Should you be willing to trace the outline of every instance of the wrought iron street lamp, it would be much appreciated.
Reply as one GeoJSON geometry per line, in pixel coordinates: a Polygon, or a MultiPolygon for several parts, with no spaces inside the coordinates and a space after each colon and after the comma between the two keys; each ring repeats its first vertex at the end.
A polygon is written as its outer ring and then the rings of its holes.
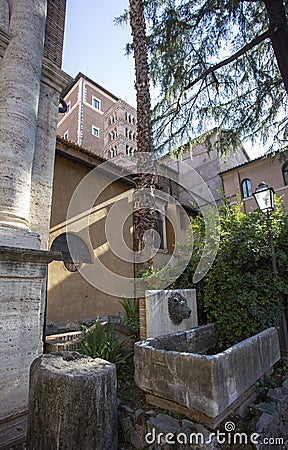
{"type": "Polygon", "coordinates": [[[254,197],[256,201],[258,208],[264,213],[268,214],[272,211],[274,210],[274,189],[266,184],[262,181],[258,186],[258,187],[253,194],[254,197]]]}
{"type": "MultiPolygon", "coordinates": [[[[274,196],[275,192],[273,188],[268,186],[265,182],[262,181],[255,190],[256,191],[252,194],[256,202],[259,209],[266,215],[269,229],[269,236],[271,249],[272,261],[272,269],[274,275],[278,275],[278,271],[277,267],[276,256],[273,237],[272,223],[272,219],[270,213],[274,211],[274,196]]],[[[280,306],[281,314],[279,335],[280,347],[282,356],[287,357],[288,355],[288,338],[286,317],[285,310],[283,303],[280,298],[280,306]]]]}
{"type": "Polygon", "coordinates": [[[258,207],[267,217],[267,220],[269,228],[269,235],[271,248],[272,258],[272,267],[274,275],[278,275],[275,250],[272,229],[272,220],[269,214],[274,211],[274,196],[275,192],[273,188],[268,186],[263,180],[258,186],[258,187],[252,195],[254,197],[258,207]]]}

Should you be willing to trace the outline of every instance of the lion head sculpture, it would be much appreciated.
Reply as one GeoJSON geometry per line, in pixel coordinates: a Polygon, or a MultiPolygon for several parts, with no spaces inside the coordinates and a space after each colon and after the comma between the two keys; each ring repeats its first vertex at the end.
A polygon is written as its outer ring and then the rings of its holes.
{"type": "Polygon", "coordinates": [[[187,319],[189,318],[191,314],[191,310],[188,305],[186,300],[179,292],[175,292],[169,297],[168,298],[168,309],[169,317],[173,324],[175,325],[179,325],[182,321],[183,319],[187,319]]]}

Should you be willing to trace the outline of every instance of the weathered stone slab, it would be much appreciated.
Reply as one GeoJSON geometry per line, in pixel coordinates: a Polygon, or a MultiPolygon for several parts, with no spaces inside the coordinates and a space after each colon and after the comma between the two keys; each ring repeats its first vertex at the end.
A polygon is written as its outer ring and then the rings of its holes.
{"type": "Polygon", "coordinates": [[[270,328],[237,344],[223,352],[213,355],[204,355],[202,351],[213,344],[213,335],[214,325],[210,324],[190,330],[146,340],[135,344],[135,380],[137,385],[149,395],[164,400],[196,412],[204,417],[213,418],[209,425],[216,426],[219,418],[224,419],[231,411],[231,407],[239,407],[237,400],[248,392],[252,385],[280,359],[280,353],[278,336],[276,328],[270,328]]]}
{"type": "MultiPolygon", "coordinates": [[[[180,289],[178,290],[148,290],[145,292],[146,314],[146,334],[147,338],[155,337],[173,333],[190,329],[198,325],[196,295],[196,289],[180,289]],[[169,299],[173,293],[179,293],[187,300],[187,304],[191,311],[190,317],[184,319],[178,324],[174,324],[170,318],[168,305],[169,299]]],[[[184,315],[187,313],[184,310],[184,315]]]]}
{"type": "Polygon", "coordinates": [[[43,252],[34,250],[4,249],[0,247],[0,282],[1,286],[0,295],[0,357],[1,361],[0,370],[0,449],[5,444],[9,445],[25,438],[28,404],[29,369],[32,362],[42,351],[42,334],[43,330],[42,323],[43,312],[42,305],[47,263],[51,257],[50,252],[43,252]],[[37,259],[42,259],[42,263],[36,263],[37,259]]]}
{"type": "Polygon", "coordinates": [[[101,359],[93,359],[75,352],[60,352],[44,355],[33,362],[30,373],[29,410],[27,445],[27,450],[49,450],[58,448],[62,450],[116,450],[118,441],[117,436],[117,406],[116,383],[116,370],[115,365],[101,359]]]}

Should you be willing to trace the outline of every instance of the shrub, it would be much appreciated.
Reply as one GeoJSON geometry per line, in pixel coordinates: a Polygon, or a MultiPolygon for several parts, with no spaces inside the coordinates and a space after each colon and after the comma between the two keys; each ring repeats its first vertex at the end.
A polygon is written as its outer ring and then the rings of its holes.
{"type": "Polygon", "coordinates": [[[131,332],[133,337],[137,338],[138,340],[140,332],[139,313],[139,301],[137,300],[133,300],[124,298],[121,302],[122,307],[124,308],[125,314],[123,318],[122,322],[131,332]]]}
{"type": "Polygon", "coordinates": [[[83,354],[95,358],[101,358],[115,364],[117,369],[126,363],[131,354],[126,352],[124,348],[123,343],[119,341],[116,335],[113,321],[109,317],[106,329],[104,327],[101,323],[100,318],[98,317],[93,327],[82,326],[84,333],[83,341],[80,343],[80,347],[76,350],[83,354]]]}
{"type": "MultiPolygon", "coordinates": [[[[278,276],[273,275],[271,267],[271,251],[267,221],[260,212],[254,211],[247,214],[242,212],[240,203],[233,207],[228,203],[220,208],[220,244],[216,258],[210,271],[197,287],[197,297],[204,314],[209,322],[217,322],[219,334],[219,344],[225,347],[232,345],[270,326],[278,324],[280,315],[279,300],[287,297],[288,290],[285,282],[288,258],[287,252],[287,230],[288,222],[282,211],[280,202],[277,201],[277,208],[272,220],[273,231],[279,272],[278,276]]],[[[187,271],[176,282],[182,286],[184,280],[189,283],[196,267],[197,253],[202,251],[203,245],[202,240],[196,249],[196,254],[187,271]]],[[[205,225],[203,219],[198,217],[198,240],[202,238],[205,225]]]]}
{"type": "MultiPolygon", "coordinates": [[[[268,224],[262,214],[256,210],[246,214],[242,211],[240,202],[232,206],[227,201],[220,209],[220,241],[217,255],[209,272],[197,285],[193,285],[193,276],[202,254],[205,242],[205,222],[201,215],[192,220],[189,232],[193,233],[194,239],[193,255],[186,269],[170,288],[196,288],[199,323],[216,322],[219,333],[219,346],[226,348],[272,325],[277,326],[279,322],[280,312],[279,304],[281,300],[287,309],[288,286],[286,282],[288,274],[288,220],[283,213],[280,201],[276,199],[276,209],[272,217],[272,228],[279,274],[275,276],[272,271],[272,263],[268,224]]],[[[168,272],[176,269],[170,267],[156,271],[151,278],[154,284],[149,284],[149,277],[146,273],[146,278],[149,288],[157,289],[156,279],[162,276],[169,277],[168,272]]],[[[180,248],[180,252],[186,250],[180,248]]]]}

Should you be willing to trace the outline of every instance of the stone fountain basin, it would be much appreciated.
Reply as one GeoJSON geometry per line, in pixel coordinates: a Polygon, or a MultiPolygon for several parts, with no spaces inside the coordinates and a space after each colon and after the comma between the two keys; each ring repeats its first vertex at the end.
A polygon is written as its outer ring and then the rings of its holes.
{"type": "Polygon", "coordinates": [[[267,329],[237,344],[218,354],[203,354],[215,345],[217,338],[215,324],[209,324],[184,331],[145,340],[135,344],[135,382],[146,394],[147,401],[157,406],[183,413],[189,417],[194,418],[214,427],[235,409],[252,391],[251,386],[280,359],[279,343],[277,330],[273,327],[267,329]]]}

